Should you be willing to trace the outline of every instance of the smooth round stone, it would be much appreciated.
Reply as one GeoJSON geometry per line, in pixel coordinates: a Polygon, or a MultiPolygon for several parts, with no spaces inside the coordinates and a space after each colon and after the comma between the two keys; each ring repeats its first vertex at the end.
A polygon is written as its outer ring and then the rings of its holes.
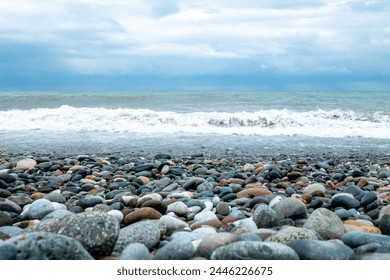
{"type": "Polygon", "coordinates": [[[326,240],[333,239],[340,239],[345,232],[345,228],[343,223],[337,215],[331,211],[325,208],[321,208],[314,210],[304,224],[303,228],[311,229],[318,233],[322,238],[326,240]]]}
{"type": "Polygon", "coordinates": [[[303,239],[318,240],[318,234],[314,231],[309,229],[301,228],[297,228],[292,226],[288,226],[288,227],[283,228],[275,233],[276,234],[272,235],[265,240],[267,242],[274,242],[278,243],[287,244],[292,241],[295,240],[303,239]]]}
{"type": "Polygon", "coordinates": [[[22,208],[19,205],[12,201],[8,199],[0,197],[0,211],[15,212],[13,213],[19,214],[22,212],[22,208]]]}
{"type": "Polygon", "coordinates": [[[382,234],[390,236],[390,214],[386,214],[382,216],[379,222],[379,224],[378,226],[382,233],[382,234]]]}
{"type": "Polygon", "coordinates": [[[149,207],[143,207],[145,208],[140,208],[135,210],[135,211],[128,214],[123,218],[123,223],[125,224],[129,224],[137,222],[144,219],[152,220],[155,219],[160,219],[162,215],[161,213],[154,209],[149,207]]]}
{"type": "Polygon", "coordinates": [[[2,232],[2,233],[12,237],[13,236],[15,236],[21,234],[22,230],[22,228],[15,226],[4,226],[0,227],[0,232],[2,232]]]}
{"type": "Polygon", "coordinates": [[[211,220],[218,219],[216,215],[211,211],[202,211],[194,216],[194,222],[200,222],[207,221],[211,220]]]}
{"type": "Polygon", "coordinates": [[[346,209],[356,208],[354,209],[356,209],[360,207],[360,202],[354,198],[347,196],[344,195],[342,196],[333,197],[331,203],[332,207],[342,207],[346,209]]]}
{"type": "Polygon", "coordinates": [[[46,199],[39,199],[33,202],[32,202],[28,210],[28,215],[30,219],[41,219],[53,211],[54,211],[54,207],[51,201],[50,201],[46,199]]]}
{"type": "Polygon", "coordinates": [[[179,229],[184,229],[182,228],[188,227],[188,224],[185,222],[181,220],[174,217],[167,215],[165,215],[160,218],[160,222],[164,223],[165,225],[167,234],[169,234],[179,229]]]}
{"type": "Polygon", "coordinates": [[[275,212],[272,208],[265,204],[261,204],[259,205],[258,205],[254,212],[253,216],[253,220],[259,229],[260,228],[270,228],[277,224],[277,216],[275,212]]]}
{"type": "Polygon", "coordinates": [[[343,243],[352,248],[354,248],[370,243],[377,243],[387,248],[390,248],[390,236],[363,232],[355,231],[351,232],[349,232],[345,233],[341,239],[343,243]]]}
{"type": "Polygon", "coordinates": [[[61,209],[57,210],[56,210],[52,212],[51,212],[42,218],[41,221],[42,221],[54,218],[62,218],[67,216],[74,215],[74,213],[67,210],[61,209]]]}
{"type": "Polygon", "coordinates": [[[271,200],[268,205],[269,205],[269,207],[273,208],[274,206],[282,200],[283,200],[283,197],[281,196],[277,196],[272,199],[271,200]]]}
{"type": "Polygon", "coordinates": [[[161,213],[161,214],[165,214],[168,208],[166,204],[167,203],[165,203],[161,201],[152,200],[148,200],[144,202],[141,207],[150,207],[155,209],[161,213]]]}
{"type": "Polygon", "coordinates": [[[286,198],[281,200],[272,207],[273,210],[276,214],[277,220],[279,220],[287,218],[292,218],[302,217],[306,216],[307,212],[307,210],[305,204],[298,199],[294,198],[286,198]]]}
{"type": "Polygon", "coordinates": [[[26,229],[29,231],[38,231],[51,232],[68,236],[78,240],[89,253],[96,258],[102,257],[110,255],[112,251],[119,234],[120,225],[116,219],[104,212],[96,211],[91,212],[85,212],[60,218],[53,218],[39,223],[26,229]]]}
{"type": "MultiPolygon", "coordinates": [[[[382,207],[380,211],[378,216],[378,220],[381,220],[384,215],[386,214],[390,214],[390,205],[385,205],[387,206],[382,207]]],[[[1,201],[0,199],[0,203],[1,205],[1,201]]]]}
{"type": "Polygon", "coordinates": [[[197,187],[198,186],[204,182],[205,182],[205,180],[204,178],[196,177],[191,177],[182,185],[183,189],[188,190],[193,189],[194,191],[197,187]]]}
{"type": "Polygon", "coordinates": [[[62,204],[66,202],[65,198],[59,193],[55,192],[51,192],[51,193],[45,195],[44,198],[52,202],[62,203],[62,204]]]}
{"type": "Polygon", "coordinates": [[[8,183],[7,183],[4,181],[0,179],[0,189],[7,189],[9,187],[8,183]]]}
{"type": "Polygon", "coordinates": [[[363,189],[362,191],[358,186],[352,185],[350,185],[345,188],[344,193],[348,193],[350,194],[354,197],[355,197],[364,193],[363,189]]]}
{"type": "Polygon", "coordinates": [[[13,223],[13,221],[11,217],[7,214],[2,211],[0,211],[0,227],[5,226],[11,226],[13,223]]]}
{"type": "Polygon", "coordinates": [[[377,195],[373,192],[367,192],[369,193],[365,193],[361,198],[360,203],[361,201],[361,206],[365,207],[377,200],[377,195]]]}
{"type": "Polygon", "coordinates": [[[205,208],[201,211],[210,211],[212,210],[214,206],[212,202],[210,201],[205,201],[204,204],[205,204],[205,208]]]}
{"type": "Polygon", "coordinates": [[[176,239],[171,241],[163,247],[159,249],[156,251],[153,259],[158,260],[186,260],[191,259],[195,252],[195,248],[193,245],[191,241],[185,240],[178,240],[176,239]]]}
{"type": "Polygon", "coordinates": [[[139,243],[132,243],[128,245],[124,248],[124,249],[120,256],[120,260],[151,260],[150,252],[149,251],[147,247],[143,244],[139,243]]]}
{"type": "Polygon", "coordinates": [[[302,239],[300,240],[295,240],[287,244],[292,248],[298,255],[301,260],[354,260],[356,257],[354,251],[349,247],[343,244],[334,242],[315,240],[302,239]]]}
{"type": "Polygon", "coordinates": [[[189,211],[187,205],[185,204],[181,201],[178,201],[168,205],[167,210],[167,212],[172,212],[179,216],[185,216],[189,211]]]}
{"type": "Polygon", "coordinates": [[[160,228],[158,224],[150,221],[142,221],[135,223],[120,229],[119,236],[114,248],[114,252],[119,255],[122,253],[126,246],[132,243],[139,243],[143,244],[150,250],[159,242],[160,238],[160,228]]]}
{"type": "Polygon", "coordinates": [[[22,207],[33,202],[33,200],[29,197],[28,196],[23,194],[24,195],[11,195],[8,199],[20,206],[22,207]]]}
{"type": "Polygon", "coordinates": [[[347,210],[343,208],[339,209],[338,209],[333,213],[335,214],[342,220],[349,219],[347,218],[351,216],[351,213],[347,210]]]}
{"type": "Polygon", "coordinates": [[[234,234],[226,232],[221,232],[219,233],[209,234],[204,237],[199,244],[197,250],[195,254],[196,256],[201,257],[208,259],[209,259],[212,253],[218,248],[234,241],[236,236],[234,234]]]}
{"type": "Polygon", "coordinates": [[[9,198],[7,197],[11,196],[11,192],[5,189],[0,188],[0,198],[9,198]]]}
{"type": "Polygon", "coordinates": [[[254,233],[246,232],[248,233],[242,233],[235,237],[234,242],[239,241],[263,241],[261,237],[258,234],[254,233]]]}
{"type": "Polygon", "coordinates": [[[77,240],[64,235],[57,234],[46,232],[32,232],[30,233],[25,233],[15,236],[8,240],[0,243],[0,259],[5,259],[3,258],[18,260],[93,260],[93,258],[77,240]]]}
{"type": "Polygon", "coordinates": [[[233,226],[241,228],[244,228],[252,232],[256,231],[258,229],[256,224],[253,220],[252,218],[248,218],[244,219],[241,219],[232,223],[233,226]]]}
{"type": "Polygon", "coordinates": [[[124,217],[122,212],[118,210],[111,210],[106,213],[111,216],[112,216],[120,223],[121,223],[124,217]]]}
{"type": "Polygon", "coordinates": [[[19,160],[16,165],[17,170],[18,169],[27,170],[36,166],[37,164],[37,163],[34,159],[28,158],[20,160],[19,160]]]}
{"type": "Polygon", "coordinates": [[[219,202],[216,207],[216,213],[222,215],[222,216],[226,216],[229,215],[231,208],[229,204],[225,202],[219,202]]]}
{"type": "Polygon", "coordinates": [[[84,209],[89,207],[93,207],[96,205],[104,203],[104,199],[102,197],[98,196],[87,195],[78,201],[77,201],[76,205],[79,206],[83,207],[84,209]]]}
{"type": "Polygon", "coordinates": [[[286,245],[274,243],[272,244],[264,242],[258,241],[238,241],[226,245],[219,248],[214,251],[211,256],[210,260],[299,260],[299,257],[295,251],[286,245]]]}
{"type": "Polygon", "coordinates": [[[312,195],[315,193],[320,193],[324,194],[326,193],[326,189],[324,185],[320,183],[312,183],[314,184],[310,184],[306,187],[303,190],[304,193],[312,195]]]}
{"type": "Polygon", "coordinates": [[[16,177],[14,175],[8,174],[4,174],[0,173],[0,180],[4,181],[5,183],[10,184],[16,181],[16,177]]]}

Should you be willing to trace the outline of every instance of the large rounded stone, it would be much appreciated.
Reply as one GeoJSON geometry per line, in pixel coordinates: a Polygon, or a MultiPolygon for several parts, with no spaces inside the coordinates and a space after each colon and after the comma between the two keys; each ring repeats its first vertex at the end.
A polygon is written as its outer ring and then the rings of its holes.
{"type": "Polygon", "coordinates": [[[145,245],[149,249],[153,248],[159,241],[160,237],[160,229],[158,224],[154,222],[148,221],[142,221],[135,223],[120,229],[119,236],[117,241],[115,245],[114,252],[120,255],[126,246],[132,243],[140,243],[145,245]]]}
{"type": "Polygon", "coordinates": [[[46,220],[29,228],[25,229],[28,231],[40,231],[51,232],[68,236],[78,240],[91,255],[97,258],[111,255],[113,249],[119,234],[120,226],[118,222],[114,217],[103,212],[94,211],[92,212],[85,212],[61,218],[57,218],[46,220]]]}
{"type": "Polygon", "coordinates": [[[34,159],[28,158],[20,160],[19,160],[16,165],[17,170],[18,169],[27,170],[36,166],[37,164],[37,163],[34,159]]]}
{"type": "Polygon", "coordinates": [[[292,219],[296,218],[305,217],[307,213],[307,210],[305,204],[298,199],[294,198],[285,198],[276,203],[272,208],[276,214],[278,220],[281,220],[287,218],[292,218],[292,219]]]}
{"type": "Polygon", "coordinates": [[[282,244],[261,242],[262,241],[238,241],[226,245],[219,248],[214,251],[211,256],[211,260],[300,260],[297,254],[294,250],[287,246],[282,244]]]}
{"type": "Polygon", "coordinates": [[[14,212],[15,213],[19,214],[22,212],[22,208],[19,205],[12,201],[8,199],[0,197],[0,211],[14,212]]]}
{"type": "Polygon", "coordinates": [[[267,205],[265,204],[260,204],[255,210],[253,216],[253,220],[256,224],[258,228],[269,228],[274,226],[277,222],[277,216],[274,210],[267,205]]]}
{"type": "Polygon", "coordinates": [[[31,220],[34,219],[41,219],[53,211],[54,211],[54,207],[51,201],[50,201],[46,199],[39,199],[33,202],[32,202],[28,210],[28,215],[31,220]]]}
{"type": "Polygon", "coordinates": [[[289,243],[288,246],[292,248],[299,256],[301,260],[352,260],[356,258],[354,251],[349,247],[343,244],[332,242],[316,240],[300,239],[302,240],[296,240],[289,243]]]}
{"type": "Polygon", "coordinates": [[[303,228],[311,229],[318,233],[322,238],[327,240],[330,239],[340,239],[346,230],[342,221],[336,214],[329,210],[325,208],[318,208],[312,213],[304,224],[303,228]]]}
{"type": "Polygon", "coordinates": [[[67,236],[45,232],[33,232],[31,233],[24,233],[16,236],[4,242],[0,243],[0,259],[29,260],[93,260],[93,258],[80,243],[76,240],[67,236]]]}

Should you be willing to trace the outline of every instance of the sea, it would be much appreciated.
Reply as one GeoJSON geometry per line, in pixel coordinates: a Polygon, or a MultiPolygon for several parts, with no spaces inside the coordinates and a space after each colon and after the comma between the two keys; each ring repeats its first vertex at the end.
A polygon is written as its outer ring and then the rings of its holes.
{"type": "Polygon", "coordinates": [[[0,91],[0,150],[16,153],[74,154],[119,152],[138,154],[157,153],[222,155],[226,154],[247,155],[312,154],[334,154],[339,155],[358,154],[390,154],[390,92],[341,92],[243,91],[189,91],[0,91]]]}

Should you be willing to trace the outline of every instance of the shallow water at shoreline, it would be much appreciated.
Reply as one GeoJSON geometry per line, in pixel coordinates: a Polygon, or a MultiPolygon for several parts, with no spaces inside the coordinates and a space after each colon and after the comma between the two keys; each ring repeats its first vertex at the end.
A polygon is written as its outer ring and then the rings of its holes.
{"type": "Polygon", "coordinates": [[[92,133],[88,132],[78,133],[51,133],[38,131],[34,133],[28,132],[21,132],[12,134],[0,133],[0,137],[3,141],[0,148],[13,153],[35,153],[48,154],[52,153],[63,154],[102,153],[112,153],[121,152],[137,154],[157,153],[161,152],[176,155],[189,155],[197,153],[216,156],[230,155],[243,156],[264,156],[292,155],[323,154],[345,156],[353,154],[360,155],[390,155],[390,142],[379,139],[352,137],[346,138],[330,138],[293,136],[280,136],[276,137],[232,135],[216,135],[166,134],[158,133],[151,135],[128,133],[92,133]]]}

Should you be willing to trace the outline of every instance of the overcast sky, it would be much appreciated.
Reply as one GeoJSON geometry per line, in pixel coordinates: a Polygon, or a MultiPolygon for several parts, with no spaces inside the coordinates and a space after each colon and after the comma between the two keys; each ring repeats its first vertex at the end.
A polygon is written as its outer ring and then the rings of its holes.
{"type": "Polygon", "coordinates": [[[20,88],[25,89],[71,88],[136,89],[200,88],[211,89],[223,88],[315,90],[331,89],[360,90],[390,90],[390,6],[388,0],[371,1],[357,0],[248,0],[244,1],[232,0],[104,0],[0,0],[0,89],[20,88]]]}

